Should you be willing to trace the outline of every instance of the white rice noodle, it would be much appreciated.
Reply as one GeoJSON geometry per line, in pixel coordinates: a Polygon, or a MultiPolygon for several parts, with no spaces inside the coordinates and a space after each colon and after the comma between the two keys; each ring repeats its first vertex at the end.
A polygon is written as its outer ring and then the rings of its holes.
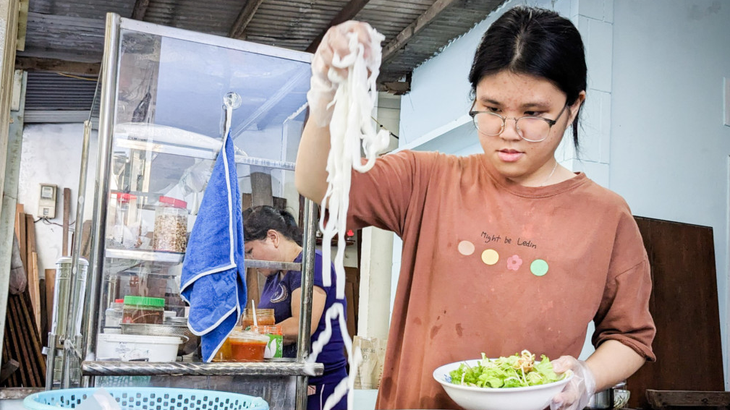
{"type": "MultiPolygon", "coordinates": [[[[385,37],[370,28],[370,55],[366,62],[364,58],[364,46],[359,42],[356,34],[348,33],[350,54],[341,58],[335,54],[332,64],[335,68],[347,70],[347,77],[342,77],[332,68],[327,75],[337,90],[330,106],[334,105],[333,116],[330,124],[331,146],[327,162],[328,186],[321,208],[320,229],[323,234],[323,253],[322,273],[324,286],[331,286],[330,268],[331,260],[331,242],[336,233],[338,237],[338,247],[334,262],[337,279],[336,299],[345,299],[345,282],[344,259],[347,217],[352,169],[365,173],[372,168],[378,153],[386,149],[389,144],[389,132],[385,130],[375,131],[371,116],[377,95],[375,82],[378,76],[382,55],[380,44],[385,37]],[[325,224],[325,208],[330,214],[325,224]],[[361,157],[361,146],[366,160],[361,157]]],[[[329,342],[331,335],[331,320],[339,318],[340,330],[346,347],[351,374],[354,375],[359,363],[360,352],[352,353],[352,342],[347,331],[343,305],[337,302],[326,311],[326,329],[312,345],[313,351],[307,362],[313,364],[325,344],[329,342]]],[[[348,408],[352,410],[354,376],[348,376],[338,385],[333,393],[325,402],[324,410],[329,410],[347,394],[348,398],[348,408]]]]}

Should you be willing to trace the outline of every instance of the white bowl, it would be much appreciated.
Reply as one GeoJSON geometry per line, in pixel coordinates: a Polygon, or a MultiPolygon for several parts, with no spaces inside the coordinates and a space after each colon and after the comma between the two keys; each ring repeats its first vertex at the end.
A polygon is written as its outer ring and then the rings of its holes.
{"type": "Polygon", "coordinates": [[[466,410],[542,410],[548,407],[553,397],[558,394],[573,376],[572,373],[562,380],[548,384],[525,387],[503,388],[488,388],[457,385],[451,383],[450,372],[459,368],[462,363],[466,363],[470,366],[476,366],[480,359],[475,359],[448,364],[440,367],[433,372],[433,376],[442,386],[451,399],[466,410]]]}

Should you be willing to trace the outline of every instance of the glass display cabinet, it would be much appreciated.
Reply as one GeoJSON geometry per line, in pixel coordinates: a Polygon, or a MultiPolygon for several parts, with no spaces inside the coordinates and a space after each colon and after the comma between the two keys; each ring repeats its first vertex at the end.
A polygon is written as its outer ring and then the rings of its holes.
{"type": "MultiPolygon", "coordinates": [[[[237,92],[243,104],[233,111],[230,136],[235,144],[235,159],[243,205],[276,204],[299,216],[305,229],[304,260],[301,264],[246,260],[246,268],[265,267],[303,271],[303,293],[301,329],[309,329],[316,206],[301,199],[294,186],[294,163],[306,112],[306,93],[309,87],[310,54],[145,23],[108,14],[104,58],[102,65],[98,158],[92,226],[89,277],[87,288],[83,343],[77,357],[84,384],[94,386],[125,385],[202,388],[229,391],[264,397],[273,409],[306,408],[306,378],[304,360],[308,352],[309,332],[299,332],[298,358],[246,363],[221,362],[201,363],[194,338],[179,348],[176,361],[162,363],[118,345],[106,346],[106,340],[123,332],[119,307],[125,295],[164,299],[160,321],[185,325],[187,310],[180,297],[180,278],[187,239],[195,221],[213,164],[221,148],[225,116],[224,95],[237,92]]],[[[318,364],[314,371],[321,375],[322,367],[318,364]]]]}

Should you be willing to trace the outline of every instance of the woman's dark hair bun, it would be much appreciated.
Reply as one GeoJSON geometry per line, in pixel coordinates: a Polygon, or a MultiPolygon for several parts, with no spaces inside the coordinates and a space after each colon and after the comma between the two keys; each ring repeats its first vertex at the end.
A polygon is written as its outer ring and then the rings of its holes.
{"type": "Polygon", "coordinates": [[[301,246],[302,244],[302,233],[293,215],[289,212],[283,209],[279,209],[266,205],[254,207],[243,210],[244,239],[245,241],[265,239],[270,229],[274,230],[301,246]]]}

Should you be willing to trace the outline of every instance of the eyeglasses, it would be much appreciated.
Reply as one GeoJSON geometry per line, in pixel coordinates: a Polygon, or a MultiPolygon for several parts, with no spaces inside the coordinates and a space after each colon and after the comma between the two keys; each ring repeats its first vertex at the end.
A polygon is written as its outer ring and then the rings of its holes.
{"type": "Polygon", "coordinates": [[[568,105],[566,104],[561,111],[555,120],[536,116],[525,116],[517,118],[507,118],[490,111],[478,111],[472,110],[468,113],[472,118],[475,126],[479,132],[486,136],[496,136],[500,135],[504,132],[506,125],[506,120],[511,119],[515,120],[515,125],[518,135],[527,142],[540,142],[546,140],[553,125],[555,125],[568,105]]]}

